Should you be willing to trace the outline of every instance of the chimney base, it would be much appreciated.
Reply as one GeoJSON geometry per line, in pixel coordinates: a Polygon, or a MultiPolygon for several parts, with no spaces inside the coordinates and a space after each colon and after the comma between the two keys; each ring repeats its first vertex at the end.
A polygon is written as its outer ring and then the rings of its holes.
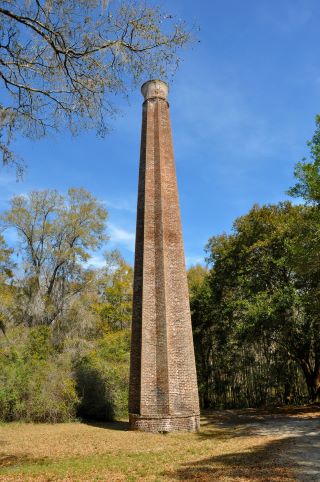
{"type": "Polygon", "coordinates": [[[200,427],[200,418],[199,414],[187,415],[159,416],[145,416],[137,414],[129,414],[129,421],[131,429],[147,432],[161,433],[174,432],[191,432],[198,431],[200,427]]]}

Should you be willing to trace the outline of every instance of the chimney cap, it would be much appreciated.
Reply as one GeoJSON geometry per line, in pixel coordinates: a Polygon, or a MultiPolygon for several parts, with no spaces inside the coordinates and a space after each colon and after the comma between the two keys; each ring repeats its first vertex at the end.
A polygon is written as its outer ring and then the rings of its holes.
{"type": "Polygon", "coordinates": [[[142,95],[143,95],[145,100],[156,97],[158,98],[167,99],[169,88],[168,84],[161,80],[157,79],[153,79],[144,83],[141,88],[142,95]]]}

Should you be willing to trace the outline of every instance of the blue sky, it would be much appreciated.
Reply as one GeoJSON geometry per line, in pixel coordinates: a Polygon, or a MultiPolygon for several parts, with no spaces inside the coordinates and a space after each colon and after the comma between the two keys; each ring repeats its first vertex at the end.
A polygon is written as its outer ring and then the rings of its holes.
{"type": "MultiPolygon", "coordinates": [[[[199,43],[183,53],[183,62],[171,85],[169,98],[171,113],[187,265],[203,262],[204,254],[203,248],[210,236],[230,230],[234,219],[247,212],[254,203],[277,202],[286,198],[285,192],[293,183],[293,166],[307,153],[306,142],[313,135],[315,114],[320,113],[320,59],[319,34],[320,2],[315,0],[203,0],[196,2],[189,0],[161,1],[165,9],[176,15],[200,26],[199,43]]],[[[108,233],[111,239],[106,248],[118,248],[129,262],[133,262],[134,240],[142,97],[139,90],[133,90],[128,101],[120,100],[122,114],[112,122],[113,131],[104,139],[97,138],[94,133],[87,133],[75,138],[66,133],[33,142],[20,139],[16,142],[16,149],[25,157],[28,167],[23,181],[16,184],[14,173],[0,169],[0,210],[5,209],[11,196],[34,189],[55,188],[64,193],[69,187],[85,187],[104,203],[109,211],[108,233]]],[[[102,255],[97,252],[91,262],[97,266],[101,263],[102,255]]]]}

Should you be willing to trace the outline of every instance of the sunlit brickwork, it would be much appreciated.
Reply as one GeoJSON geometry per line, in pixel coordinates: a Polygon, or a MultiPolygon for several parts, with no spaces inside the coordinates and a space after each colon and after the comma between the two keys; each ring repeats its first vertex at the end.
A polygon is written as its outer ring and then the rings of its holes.
{"type": "Polygon", "coordinates": [[[131,354],[129,403],[130,428],[155,432],[188,431],[198,430],[199,425],[199,405],[190,312],[179,204],[169,110],[169,106],[167,101],[168,87],[164,82],[158,80],[145,83],[141,88],[144,97],[142,127],[137,216],[131,354]]]}

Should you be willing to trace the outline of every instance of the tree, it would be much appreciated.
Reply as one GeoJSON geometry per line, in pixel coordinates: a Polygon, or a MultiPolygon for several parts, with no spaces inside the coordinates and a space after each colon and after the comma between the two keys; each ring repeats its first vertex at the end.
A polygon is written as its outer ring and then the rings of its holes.
{"type": "Polygon", "coordinates": [[[99,314],[101,321],[101,327],[103,332],[122,330],[130,327],[132,315],[133,276],[133,268],[126,262],[118,251],[115,250],[110,252],[106,253],[106,268],[102,270],[102,275],[99,281],[99,290],[100,294],[98,303],[95,305],[95,309],[99,314]]]}
{"type": "Polygon", "coordinates": [[[188,269],[187,274],[189,293],[190,298],[192,298],[197,292],[201,287],[204,280],[205,279],[208,272],[207,268],[200,264],[197,264],[192,266],[188,269]]]}
{"type": "Polygon", "coordinates": [[[0,235],[0,285],[9,280],[7,279],[12,277],[12,263],[11,261],[12,249],[9,248],[5,242],[4,238],[0,235]]]}
{"type": "Polygon", "coordinates": [[[212,266],[210,274],[211,278],[212,302],[215,312],[224,325],[234,331],[237,340],[248,340],[253,344],[260,339],[265,347],[264,359],[277,357],[283,363],[283,356],[297,364],[303,372],[311,400],[315,401],[320,394],[320,329],[319,306],[319,278],[308,272],[296,269],[296,244],[299,240],[296,235],[297,227],[303,225],[312,232],[313,226],[309,216],[309,209],[302,206],[292,206],[289,202],[260,207],[256,206],[246,215],[235,220],[233,234],[213,237],[208,243],[209,260],[212,266]]]}
{"type": "Polygon", "coordinates": [[[113,0],[109,1],[95,0],[3,0],[0,6],[0,75],[4,91],[0,104],[0,146],[4,164],[18,162],[9,146],[15,132],[34,138],[43,136],[53,129],[67,125],[74,134],[81,128],[94,127],[100,135],[105,132],[108,125],[108,118],[115,113],[114,94],[125,93],[130,83],[155,76],[166,77],[178,63],[177,50],[190,41],[190,35],[183,24],[157,7],[148,7],[144,2],[137,0],[113,0]]]}
{"type": "Polygon", "coordinates": [[[291,196],[302,198],[307,206],[310,206],[306,212],[306,216],[303,223],[296,227],[295,237],[297,241],[295,245],[295,268],[301,273],[308,273],[309,277],[313,277],[314,282],[319,279],[320,275],[320,178],[320,116],[316,116],[316,129],[312,139],[308,143],[310,150],[310,160],[305,159],[297,164],[294,172],[297,182],[288,192],[291,196]]]}
{"type": "Polygon", "coordinates": [[[12,287],[8,285],[8,281],[12,279],[13,273],[12,274],[13,263],[11,262],[11,258],[12,250],[6,245],[5,241],[0,234],[0,329],[5,334],[6,322],[8,315],[8,308],[11,304],[12,296],[12,287]]]}
{"type": "Polygon", "coordinates": [[[305,158],[295,166],[294,174],[298,182],[287,192],[294,197],[300,197],[304,199],[306,203],[316,205],[320,208],[320,114],[316,118],[316,130],[312,139],[308,143],[310,150],[310,162],[305,158]]]}
{"type": "Polygon", "coordinates": [[[67,198],[60,195],[55,191],[33,191],[27,197],[23,196],[14,197],[11,202],[11,207],[2,217],[4,225],[16,229],[20,239],[20,246],[17,252],[22,256],[24,273],[22,279],[17,284],[17,291],[18,301],[15,315],[16,319],[31,326],[37,324],[55,324],[68,308],[71,300],[82,291],[84,286],[92,279],[90,272],[84,270],[82,263],[88,260],[91,250],[98,248],[106,238],[104,234],[105,223],[107,212],[92,195],[83,189],[69,189],[67,198]]]}
{"type": "MultiPolygon", "coordinates": [[[[307,284],[304,288],[305,301],[308,306],[308,311],[315,325],[316,329],[320,330],[320,319],[319,315],[320,307],[320,196],[320,116],[316,116],[316,129],[312,139],[308,143],[310,150],[310,160],[304,159],[296,165],[294,173],[298,182],[289,190],[289,194],[295,197],[301,197],[305,202],[306,206],[310,206],[308,210],[305,210],[305,216],[301,223],[295,225],[294,266],[297,273],[304,278],[307,284]]],[[[320,397],[320,355],[318,349],[314,358],[314,369],[310,366],[310,362],[306,359],[303,368],[305,375],[314,386],[312,398],[320,397]]],[[[314,342],[320,344],[320,338],[318,335],[314,342]]]]}
{"type": "Polygon", "coordinates": [[[212,237],[207,245],[209,273],[197,289],[191,289],[191,306],[201,400],[203,406],[255,406],[266,403],[280,403],[303,399],[304,393],[301,382],[303,376],[311,401],[320,399],[320,184],[320,116],[316,120],[316,131],[310,143],[310,160],[305,159],[295,167],[295,176],[298,182],[288,191],[292,196],[303,198],[306,205],[293,206],[289,203],[265,206],[254,206],[248,214],[237,219],[234,223],[232,234],[212,237]]]}

